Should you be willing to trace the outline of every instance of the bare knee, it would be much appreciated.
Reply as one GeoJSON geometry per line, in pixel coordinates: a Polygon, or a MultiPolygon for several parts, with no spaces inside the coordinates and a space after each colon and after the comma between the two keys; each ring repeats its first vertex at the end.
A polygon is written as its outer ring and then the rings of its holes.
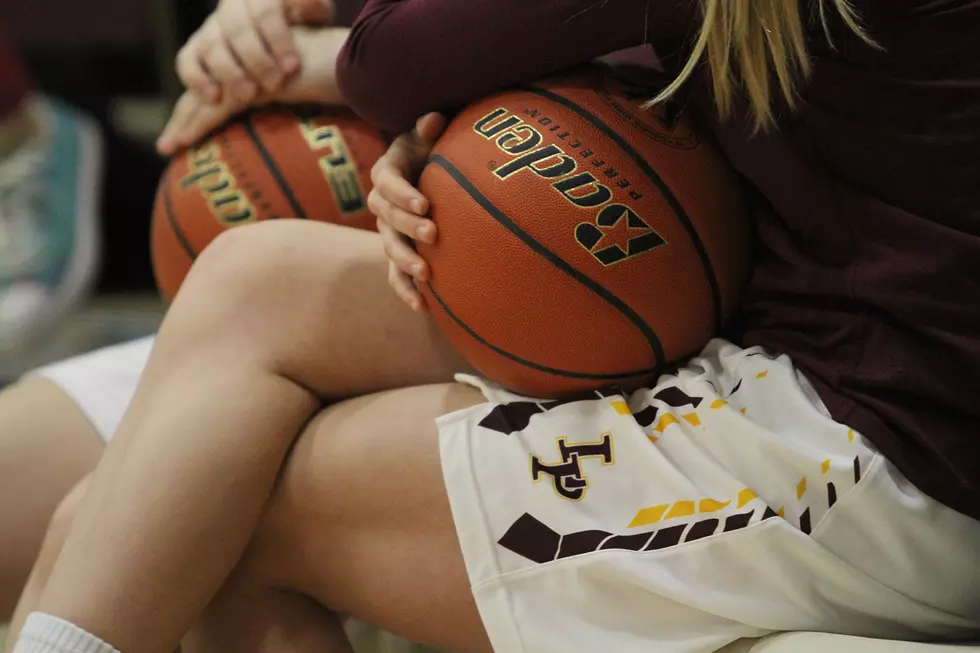
{"type": "MultiPolygon", "coordinates": [[[[356,264],[361,253],[367,249],[381,251],[374,234],[323,223],[297,220],[277,220],[263,222],[223,232],[204,250],[195,263],[185,283],[188,293],[221,291],[221,295],[236,301],[246,301],[250,307],[289,306],[294,310],[302,310],[303,306],[293,306],[296,299],[309,299],[314,283],[321,291],[328,288],[334,275],[343,275],[345,270],[356,264]]],[[[212,301],[221,298],[212,294],[212,301]]]]}
{"type": "Polygon", "coordinates": [[[226,346],[248,355],[272,357],[293,351],[295,344],[308,338],[313,325],[338,309],[345,299],[337,295],[344,282],[363,261],[367,252],[381,251],[374,234],[326,224],[295,220],[276,220],[226,231],[213,241],[198,258],[174,301],[161,334],[171,336],[179,330],[184,344],[209,348],[226,346]]]}

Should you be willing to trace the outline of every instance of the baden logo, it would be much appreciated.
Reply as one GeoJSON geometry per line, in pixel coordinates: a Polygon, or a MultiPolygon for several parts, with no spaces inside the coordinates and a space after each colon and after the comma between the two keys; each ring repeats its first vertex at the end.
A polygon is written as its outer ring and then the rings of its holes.
{"type": "Polygon", "coordinates": [[[255,219],[256,211],[246,195],[237,187],[235,178],[229,170],[227,165],[220,157],[221,152],[217,144],[210,142],[190,150],[187,155],[189,171],[180,181],[181,190],[187,190],[195,186],[199,189],[211,212],[223,224],[230,227],[250,222],[255,219]]]}
{"type": "Polygon", "coordinates": [[[494,168],[493,173],[498,179],[505,181],[521,173],[533,175],[549,183],[554,190],[575,207],[595,212],[593,220],[576,225],[574,235],[576,241],[604,266],[627,260],[667,243],[639,214],[625,204],[613,201],[613,187],[625,191],[631,200],[639,201],[644,195],[633,188],[631,182],[604,161],[600,160],[593,151],[550,118],[533,109],[524,110],[526,115],[555,134],[555,138],[563,141],[565,148],[553,143],[544,144],[542,130],[503,108],[498,108],[474,123],[474,131],[487,140],[494,140],[499,150],[515,158],[494,168]],[[588,161],[596,173],[581,170],[579,164],[569,151],[588,161]],[[601,183],[598,174],[606,178],[607,183],[601,183]]]}
{"type": "Polygon", "coordinates": [[[559,463],[549,464],[542,462],[538,456],[532,455],[530,463],[532,481],[537,483],[546,475],[551,478],[556,493],[563,498],[574,501],[580,501],[589,487],[589,481],[582,469],[583,459],[594,458],[600,459],[603,467],[615,464],[611,433],[604,433],[598,442],[571,443],[564,437],[558,438],[558,448],[561,459],[559,463]]]}
{"type": "Polygon", "coordinates": [[[332,191],[339,210],[342,215],[357,213],[366,207],[366,198],[358,174],[356,166],[349,153],[349,149],[338,127],[333,125],[316,125],[304,120],[299,127],[308,145],[318,155],[320,168],[332,191]]]}

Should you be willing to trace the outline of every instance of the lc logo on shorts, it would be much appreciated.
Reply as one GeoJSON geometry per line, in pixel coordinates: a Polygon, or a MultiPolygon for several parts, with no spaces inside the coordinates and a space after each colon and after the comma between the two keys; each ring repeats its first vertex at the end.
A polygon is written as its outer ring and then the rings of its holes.
{"type": "Polygon", "coordinates": [[[603,466],[615,465],[612,437],[610,433],[604,433],[598,442],[570,443],[566,437],[558,438],[557,443],[561,461],[553,464],[545,463],[537,455],[530,455],[530,469],[533,482],[537,483],[545,476],[549,476],[558,495],[568,500],[579,501],[583,498],[589,486],[589,480],[583,471],[582,464],[584,459],[598,458],[603,466]]]}

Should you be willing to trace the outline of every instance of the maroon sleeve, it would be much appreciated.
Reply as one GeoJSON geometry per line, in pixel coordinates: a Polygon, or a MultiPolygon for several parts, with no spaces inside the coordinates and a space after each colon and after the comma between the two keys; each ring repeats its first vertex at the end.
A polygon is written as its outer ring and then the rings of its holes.
{"type": "Polygon", "coordinates": [[[367,0],[338,59],[337,77],[342,94],[356,112],[385,131],[404,132],[423,113],[459,106],[501,88],[524,81],[680,30],[684,30],[695,4],[690,0],[367,0]]]}

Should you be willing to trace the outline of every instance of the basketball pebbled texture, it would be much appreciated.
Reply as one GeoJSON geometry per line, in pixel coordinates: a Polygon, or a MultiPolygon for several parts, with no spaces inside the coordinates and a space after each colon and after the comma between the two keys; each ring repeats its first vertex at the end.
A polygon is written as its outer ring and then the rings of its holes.
{"type": "Polygon", "coordinates": [[[420,180],[420,189],[432,202],[431,216],[439,228],[439,242],[432,247],[419,242],[418,250],[431,266],[431,280],[421,288],[450,342],[483,374],[512,390],[535,397],[559,397],[607,385],[646,385],[667,365],[699,351],[733,313],[748,270],[749,230],[742,196],[734,174],[708,138],[697,130],[691,117],[668,106],[643,109],[642,104],[658,92],[630,77],[594,65],[483,99],[460,112],[437,144],[420,180]]]}

